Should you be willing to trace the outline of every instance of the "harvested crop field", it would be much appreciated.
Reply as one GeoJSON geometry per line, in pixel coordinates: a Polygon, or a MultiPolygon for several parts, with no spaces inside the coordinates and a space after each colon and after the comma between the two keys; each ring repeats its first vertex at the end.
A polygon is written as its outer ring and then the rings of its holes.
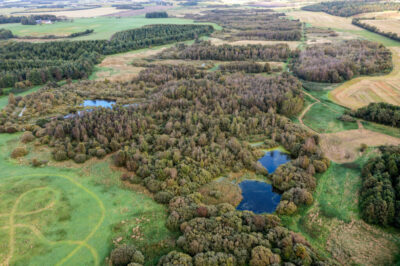
{"type": "Polygon", "coordinates": [[[393,55],[394,70],[389,75],[370,77],[359,77],[347,82],[330,92],[330,98],[337,103],[343,106],[353,109],[359,108],[367,105],[372,102],[385,102],[400,106],[400,47],[391,48],[393,55]]]}
{"type": "Polygon", "coordinates": [[[362,18],[371,18],[373,17],[377,19],[386,19],[390,18],[394,19],[396,18],[400,19],[400,12],[398,11],[385,11],[381,12],[372,12],[364,13],[353,16],[353,17],[362,18]]]}
{"type": "Polygon", "coordinates": [[[320,134],[321,142],[320,140],[321,147],[327,157],[331,160],[335,162],[340,163],[353,162],[360,154],[359,150],[362,143],[370,146],[393,145],[400,145],[400,139],[376,132],[361,128],[362,129],[350,130],[341,132],[324,134],[320,134]]]}
{"type": "Polygon", "coordinates": [[[355,26],[351,24],[351,18],[346,18],[334,16],[321,12],[298,11],[288,12],[287,15],[292,18],[299,19],[303,22],[308,23],[315,27],[332,28],[347,30],[360,30],[360,28],[355,26]]]}
{"type": "Polygon", "coordinates": [[[400,35],[400,19],[387,19],[379,20],[375,19],[377,20],[362,20],[362,22],[376,27],[380,30],[384,32],[392,32],[397,34],[400,35]]]}
{"type": "Polygon", "coordinates": [[[163,11],[172,8],[172,6],[147,6],[142,9],[134,10],[117,10],[117,12],[114,12],[109,14],[105,14],[105,16],[123,17],[127,17],[132,16],[145,14],[149,12],[154,12],[163,11]]]}

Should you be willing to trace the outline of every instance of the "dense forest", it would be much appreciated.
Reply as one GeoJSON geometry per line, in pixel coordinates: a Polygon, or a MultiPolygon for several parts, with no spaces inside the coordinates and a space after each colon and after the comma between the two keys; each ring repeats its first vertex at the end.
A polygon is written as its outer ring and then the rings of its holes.
{"type": "Polygon", "coordinates": [[[214,27],[207,25],[152,25],[136,29],[118,32],[113,35],[110,41],[104,40],[89,40],[85,41],[63,42],[30,43],[26,42],[13,42],[0,44],[0,59],[2,63],[2,69],[0,73],[0,88],[9,87],[13,87],[18,82],[25,81],[29,81],[34,85],[44,84],[49,81],[57,81],[70,78],[75,79],[84,78],[89,76],[93,69],[94,64],[99,63],[102,55],[107,55],[137,49],[148,47],[154,45],[160,45],[172,42],[194,39],[202,35],[211,33],[214,27]],[[29,61],[28,67],[24,67],[24,62],[29,61]]]}
{"type": "Polygon", "coordinates": [[[307,81],[326,82],[335,83],[350,79],[358,75],[367,75],[390,72],[392,68],[392,59],[390,50],[386,48],[381,44],[368,41],[358,40],[343,41],[345,42],[312,45],[301,51],[292,61],[292,68],[294,73],[299,77],[307,81]]]}
{"type": "Polygon", "coordinates": [[[162,52],[159,57],[163,59],[180,59],[203,60],[235,61],[249,60],[268,61],[284,61],[291,56],[291,52],[287,44],[265,45],[230,45],[226,44],[222,45],[214,45],[209,41],[201,41],[203,42],[198,42],[191,45],[186,45],[182,43],[178,44],[173,47],[162,52]]]}
{"type": "Polygon", "coordinates": [[[165,12],[152,12],[146,13],[145,17],[148,18],[168,18],[168,13],[164,11],[165,12]]]}
{"type": "MultiPolygon", "coordinates": [[[[330,164],[318,146],[319,139],[286,118],[302,111],[304,103],[300,81],[286,73],[272,77],[257,76],[238,73],[223,75],[219,72],[202,72],[187,66],[158,66],[143,71],[131,82],[124,84],[105,82],[93,82],[73,83],[60,87],[50,85],[30,95],[22,97],[11,97],[0,119],[0,132],[24,129],[31,131],[24,133],[27,139],[36,138],[42,144],[51,146],[55,160],[72,160],[81,163],[92,157],[100,158],[112,153],[115,165],[126,168],[129,172],[122,176],[123,180],[144,186],[155,195],[155,201],[169,205],[168,229],[180,231],[183,235],[177,241],[180,252],[173,251],[160,260],[160,264],[171,263],[193,263],[200,265],[217,261],[242,265],[263,265],[268,262],[272,263],[289,262],[301,265],[319,264],[319,258],[304,238],[282,227],[278,218],[273,215],[256,215],[252,213],[236,211],[231,204],[205,205],[197,192],[198,188],[224,173],[241,171],[245,169],[267,176],[283,195],[277,213],[293,214],[300,205],[313,203],[312,192],[316,186],[315,173],[324,172],[330,164]],[[290,153],[293,160],[282,166],[272,175],[256,161],[263,153],[246,141],[259,135],[276,145],[283,145],[290,153]],[[83,99],[97,96],[118,101],[114,109],[98,108],[67,117],[60,116],[44,121],[39,119],[37,125],[28,124],[33,121],[50,115],[52,110],[60,111],[63,106],[78,107],[83,99]],[[141,104],[125,106],[122,101],[132,100],[143,97],[141,104]],[[20,117],[15,110],[27,109],[20,117]]],[[[121,246],[112,251],[111,260],[118,264],[123,258],[128,264],[135,256],[122,256],[128,252],[136,255],[134,247],[121,246]]]]}
{"type": "Polygon", "coordinates": [[[206,11],[199,14],[191,14],[184,16],[188,18],[203,22],[213,22],[224,27],[224,34],[218,37],[231,40],[241,39],[254,40],[273,40],[296,41],[301,40],[301,23],[297,20],[289,20],[285,18],[281,18],[286,15],[283,13],[277,13],[270,9],[228,9],[220,10],[216,9],[206,11]]]}
{"type": "Polygon", "coordinates": [[[246,73],[260,73],[264,72],[269,73],[271,72],[271,68],[269,63],[267,63],[263,64],[252,61],[239,61],[237,62],[232,62],[220,65],[219,68],[221,71],[232,72],[242,71],[246,73]]]}
{"type": "Polygon", "coordinates": [[[370,31],[384,36],[397,41],[400,41],[400,37],[397,33],[391,32],[385,32],[376,27],[377,26],[369,25],[368,23],[364,23],[363,21],[364,20],[359,18],[355,18],[352,20],[352,24],[356,25],[370,31]]]}
{"type": "Polygon", "coordinates": [[[400,107],[398,106],[392,105],[388,103],[382,103],[371,103],[367,106],[358,109],[354,111],[347,111],[347,114],[366,120],[374,122],[391,126],[400,128],[400,107]]]}
{"type": "Polygon", "coordinates": [[[381,147],[380,150],[383,154],[379,157],[370,159],[364,167],[362,171],[362,186],[360,196],[360,206],[363,219],[369,223],[377,224],[385,226],[391,225],[400,228],[400,146],[391,146],[389,147],[381,147]]]}
{"type": "Polygon", "coordinates": [[[351,0],[353,1],[341,1],[323,2],[303,7],[302,8],[303,10],[317,12],[325,12],[329,14],[338,16],[347,17],[363,13],[373,12],[377,12],[391,10],[400,10],[400,3],[395,2],[383,1],[355,0],[357,1],[351,0]]]}

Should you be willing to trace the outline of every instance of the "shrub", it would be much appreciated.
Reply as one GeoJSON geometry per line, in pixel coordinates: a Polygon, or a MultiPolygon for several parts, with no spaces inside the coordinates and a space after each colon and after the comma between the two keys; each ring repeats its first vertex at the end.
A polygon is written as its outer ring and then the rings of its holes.
{"type": "Polygon", "coordinates": [[[25,156],[28,154],[28,150],[24,147],[18,147],[16,148],[12,151],[11,156],[13,158],[17,158],[25,156]]]}
{"type": "Polygon", "coordinates": [[[54,155],[54,159],[57,161],[63,161],[68,159],[67,153],[65,151],[59,150],[57,151],[56,151],[54,155]]]}
{"type": "Polygon", "coordinates": [[[164,204],[169,203],[170,200],[172,199],[173,195],[171,192],[165,191],[161,191],[157,193],[156,192],[155,199],[156,202],[164,204]]]}
{"type": "Polygon", "coordinates": [[[143,264],[144,262],[144,255],[133,246],[129,245],[120,245],[113,250],[110,257],[112,264],[116,266],[125,266],[131,263],[136,263],[143,264]]]}
{"type": "Polygon", "coordinates": [[[28,131],[26,132],[22,135],[20,139],[22,143],[27,143],[33,141],[35,138],[32,133],[33,132],[28,131]]]}
{"type": "Polygon", "coordinates": [[[74,158],[74,161],[77,163],[83,163],[85,162],[87,158],[85,154],[83,154],[79,153],[81,154],[76,154],[74,158]]]}

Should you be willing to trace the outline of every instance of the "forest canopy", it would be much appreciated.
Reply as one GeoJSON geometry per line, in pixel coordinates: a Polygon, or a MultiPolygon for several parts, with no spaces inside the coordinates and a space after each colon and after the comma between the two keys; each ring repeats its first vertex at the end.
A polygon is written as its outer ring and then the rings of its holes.
{"type": "Polygon", "coordinates": [[[365,120],[374,122],[400,128],[400,107],[387,103],[371,103],[367,106],[358,109],[354,111],[348,111],[347,113],[351,115],[365,120]]]}
{"type": "Polygon", "coordinates": [[[326,82],[336,83],[348,80],[358,75],[367,75],[390,72],[393,66],[391,52],[381,44],[363,40],[350,40],[337,43],[319,44],[310,46],[300,52],[293,60],[292,64],[293,72],[299,77],[307,81],[326,82]]]}
{"type": "Polygon", "coordinates": [[[209,34],[213,31],[213,27],[208,25],[151,25],[136,29],[118,32],[113,35],[110,41],[104,40],[69,41],[57,42],[34,43],[24,42],[10,42],[0,44],[0,58],[2,65],[0,76],[0,88],[9,87],[13,87],[18,82],[26,81],[35,85],[43,84],[49,81],[58,81],[64,79],[78,79],[87,77],[91,74],[94,64],[99,63],[103,55],[113,54],[148,47],[152,45],[160,45],[173,42],[194,39],[205,34],[209,34]]]}
{"type": "Polygon", "coordinates": [[[362,186],[360,196],[360,206],[363,218],[366,222],[386,226],[390,226],[391,225],[400,228],[400,151],[400,146],[380,147],[382,155],[378,157],[370,159],[364,167],[362,171],[362,186]]]}
{"type": "Polygon", "coordinates": [[[347,17],[363,13],[374,12],[378,12],[392,10],[400,10],[400,3],[395,2],[383,1],[356,0],[352,0],[350,1],[341,1],[323,2],[303,7],[301,9],[308,11],[321,12],[325,12],[329,14],[343,17],[347,17]]]}

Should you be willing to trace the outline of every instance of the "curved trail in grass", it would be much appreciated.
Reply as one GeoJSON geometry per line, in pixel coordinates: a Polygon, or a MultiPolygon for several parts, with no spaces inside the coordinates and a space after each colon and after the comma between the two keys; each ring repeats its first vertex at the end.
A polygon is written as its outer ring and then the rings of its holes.
{"type": "MultiPolygon", "coordinates": [[[[9,224],[0,228],[9,230],[9,251],[7,257],[0,265],[9,265],[15,250],[15,228],[28,228],[40,239],[50,245],[62,244],[75,245],[78,246],[66,256],[59,261],[56,265],[61,265],[68,261],[73,256],[83,247],[87,248],[91,252],[94,261],[94,265],[99,265],[99,260],[97,251],[90,245],[87,243],[90,239],[97,231],[103,222],[105,218],[106,211],[103,203],[94,192],[91,191],[71,177],[64,175],[57,175],[51,174],[51,176],[63,178],[67,180],[90,195],[97,203],[101,213],[101,216],[92,230],[83,240],[79,241],[70,240],[56,241],[48,240],[37,228],[32,225],[20,224],[15,223],[15,216],[24,216],[41,212],[51,209],[58,200],[58,197],[42,208],[33,211],[25,212],[18,212],[18,207],[21,201],[25,196],[34,191],[43,190],[49,190],[55,192],[55,191],[48,187],[32,189],[21,194],[16,200],[12,208],[11,213],[7,214],[0,214],[0,217],[9,216],[9,224]]],[[[31,177],[38,177],[46,175],[44,174],[32,174],[30,175],[12,176],[12,178],[31,177]]]]}

